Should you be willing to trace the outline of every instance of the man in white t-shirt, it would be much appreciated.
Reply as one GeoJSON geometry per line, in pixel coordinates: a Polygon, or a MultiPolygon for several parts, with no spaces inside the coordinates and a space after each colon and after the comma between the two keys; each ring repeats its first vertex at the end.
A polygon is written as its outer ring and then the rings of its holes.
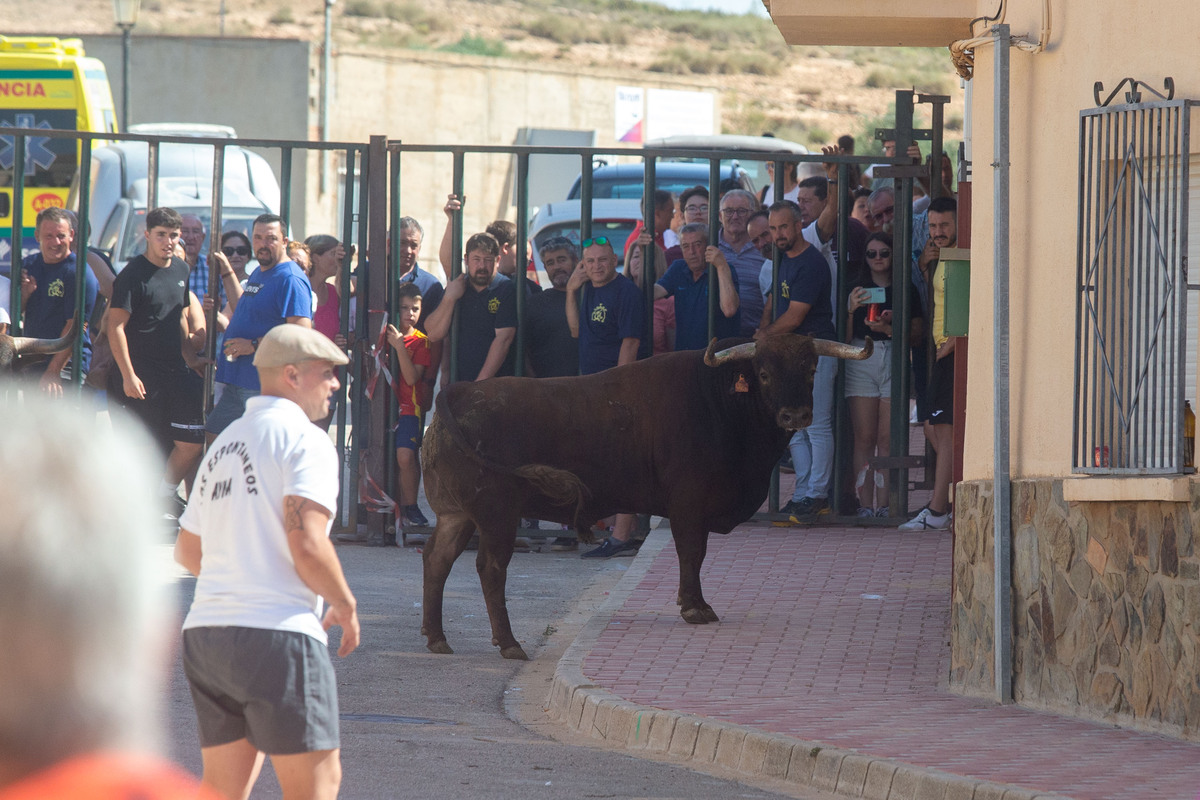
{"type": "Polygon", "coordinates": [[[298,325],[278,325],[263,336],[254,355],[263,393],[248,400],[246,411],[217,437],[200,467],[187,507],[181,517],[175,558],[197,578],[194,600],[183,626],[183,660],[199,722],[204,783],[228,797],[247,797],[268,753],[286,797],[336,798],[341,778],[336,681],[327,649],[326,630],[336,625],[343,629],[338,656],[346,657],[360,641],[356,604],[328,535],[338,493],[338,457],[328,435],[310,422],[323,418],[339,385],[334,368],[349,360],[324,334],[298,325]],[[330,605],[322,617],[322,597],[330,605]]]}

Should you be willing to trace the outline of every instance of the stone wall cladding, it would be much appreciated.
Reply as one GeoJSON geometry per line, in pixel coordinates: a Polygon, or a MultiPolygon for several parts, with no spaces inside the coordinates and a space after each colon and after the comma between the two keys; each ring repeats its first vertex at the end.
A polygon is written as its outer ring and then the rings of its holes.
{"type": "MultiPolygon", "coordinates": [[[[1020,704],[1200,741],[1200,559],[1195,548],[1195,521],[1200,513],[1200,493],[1193,484],[1191,503],[1145,502],[1064,502],[1061,479],[1031,479],[1012,482],[1014,614],[1014,698],[1020,704]]],[[[992,488],[990,480],[957,484],[955,495],[954,593],[952,598],[950,687],[962,694],[992,696],[993,625],[992,488]]]]}

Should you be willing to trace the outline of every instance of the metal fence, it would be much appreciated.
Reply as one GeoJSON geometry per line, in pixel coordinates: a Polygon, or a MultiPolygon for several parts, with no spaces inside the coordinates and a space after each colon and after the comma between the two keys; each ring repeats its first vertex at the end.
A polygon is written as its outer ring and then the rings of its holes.
{"type": "MultiPolygon", "coordinates": [[[[348,368],[342,368],[337,416],[337,441],[345,463],[337,518],[343,527],[355,528],[354,508],[362,503],[354,488],[373,476],[382,486],[393,486],[394,462],[386,433],[395,412],[393,396],[383,391],[368,401],[363,392],[372,343],[384,321],[394,321],[393,294],[398,287],[399,247],[390,247],[391,257],[369,259],[367,255],[387,253],[388,234],[397,237],[404,157],[417,153],[449,153],[453,164],[447,183],[461,197],[469,157],[500,153],[516,160],[517,281],[524,281],[529,254],[526,236],[529,222],[529,157],[535,155],[571,156],[580,162],[581,240],[592,235],[592,175],[597,156],[634,153],[626,149],[507,146],[451,146],[403,143],[376,136],[366,144],[168,136],[99,134],[6,128],[5,135],[14,139],[17,162],[21,164],[27,137],[77,138],[80,148],[78,187],[79,242],[88,240],[92,148],[114,141],[145,141],[149,149],[149,208],[155,205],[159,147],[164,144],[198,144],[213,147],[210,253],[218,248],[221,229],[223,176],[226,149],[231,146],[279,150],[282,166],[280,215],[288,219],[295,155],[312,150],[344,153],[346,182],[341,228],[347,256],[342,266],[343,285],[349,285],[352,244],[359,252],[353,333],[349,329],[352,302],[348,291],[341,298],[342,333],[355,341],[355,353],[348,368]],[[353,440],[349,441],[348,399],[354,410],[353,440]]],[[[657,162],[680,157],[709,162],[709,186],[719,186],[721,160],[773,161],[778,176],[788,163],[836,162],[843,187],[848,168],[883,161],[902,167],[908,159],[749,153],[744,151],[650,149],[634,151],[644,165],[644,196],[653,197],[657,162]]],[[[892,451],[887,468],[893,470],[891,506],[901,515],[907,506],[908,403],[892,403],[892,451]]],[[[899,214],[895,234],[893,265],[897,317],[906,318],[912,289],[910,281],[911,220],[899,214]]],[[[850,209],[846,192],[839,192],[838,258],[836,315],[839,337],[845,339],[848,283],[846,225],[850,209]]],[[[908,328],[902,325],[896,329],[893,368],[895,396],[906,398],[910,383],[908,328]]],[[[835,416],[836,461],[832,497],[841,496],[850,444],[835,416]]],[[[17,256],[23,229],[23,177],[19,168],[13,172],[13,245],[17,256]]],[[[461,212],[452,219],[450,280],[461,273],[463,229],[461,212]]],[[[518,321],[516,346],[517,374],[523,373],[524,291],[515,291],[518,321]]],[[[216,309],[209,313],[206,355],[216,357],[216,309]]],[[[912,176],[897,178],[897,201],[911,203],[912,176]]],[[[710,243],[716,244],[719,227],[718,202],[709,202],[710,243]]],[[[710,332],[716,312],[716,270],[709,266],[710,332]]],[[[652,328],[653,281],[645,281],[648,330],[652,328]]],[[[20,319],[19,281],[14,281],[11,300],[14,319],[20,319]]],[[[655,235],[652,203],[642,220],[651,236],[655,235]]],[[[911,115],[895,134],[902,143],[911,133],[911,115]]],[[[77,291],[76,323],[83,326],[83,292],[77,291]]],[[[779,509],[778,480],[774,481],[769,509],[779,509]]],[[[210,293],[216,293],[219,275],[210,269],[210,293]]],[[[384,525],[379,515],[368,515],[372,527],[384,525]]],[[[457,333],[451,333],[449,348],[456,348],[457,333]]],[[[837,415],[846,414],[841,403],[834,403],[837,415]]],[[[782,199],[782,184],[776,186],[776,199],[782,199]]],[[[207,384],[211,403],[211,367],[207,384]]],[[[83,282],[83,269],[77,271],[77,281],[83,282]]],[[[75,384],[83,382],[76,367],[75,384]]],[[[648,251],[643,263],[654,263],[648,251]]],[[[80,362],[77,342],[75,364],[80,362]]]]}
{"type": "MultiPolygon", "coordinates": [[[[1187,266],[1189,195],[1190,111],[1194,102],[1164,97],[1134,80],[1122,103],[1109,105],[1126,81],[1102,103],[1097,86],[1097,107],[1080,112],[1077,324],[1072,471],[1099,474],[1171,474],[1185,469],[1184,427],[1187,349],[1187,266]],[[1161,99],[1141,103],[1140,85],[1161,99]]],[[[1170,78],[1166,89],[1173,94],[1170,78]]]]}

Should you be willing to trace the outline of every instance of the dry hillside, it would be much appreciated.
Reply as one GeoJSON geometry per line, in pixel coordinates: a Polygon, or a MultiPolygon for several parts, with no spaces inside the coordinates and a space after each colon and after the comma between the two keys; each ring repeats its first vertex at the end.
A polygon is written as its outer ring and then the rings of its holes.
{"type": "MultiPolygon", "coordinates": [[[[829,47],[787,47],[769,20],[746,16],[674,11],[633,0],[498,0],[339,0],[334,7],[335,47],[379,49],[441,49],[518,59],[537,59],[680,74],[697,73],[724,88],[725,132],[758,134],[766,130],[808,144],[824,143],[845,132],[857,135],[862,149],[868,130],[885,123],[897,87],[952,94],[953,102],[948,114],[948,138],[956,139],[962,118],[961,92],[945,51],[916,49],[829,47]]],[[[324,13],[322,0],[190,0],[144,0],[135,34],[152,32],[188,35],[218,35],[221,28],[221,8],[225,8],[224,34],[230,36],[322,38],[324,13]]],[[[60,35],[115,32],[111,3],[105,0],[4,0],[0,28],[12,33],[55,33],[60,35]]]]}

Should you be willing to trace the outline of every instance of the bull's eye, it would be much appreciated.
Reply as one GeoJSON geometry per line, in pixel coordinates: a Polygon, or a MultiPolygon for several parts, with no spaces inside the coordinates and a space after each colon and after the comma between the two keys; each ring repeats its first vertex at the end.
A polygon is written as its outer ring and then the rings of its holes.
{"type": "Polygon", "coordinates": [[[769,384],[770,381],[768,372],[764,369],[759,372],[758,376],[760,383],[764,385],[769,384]]]}

